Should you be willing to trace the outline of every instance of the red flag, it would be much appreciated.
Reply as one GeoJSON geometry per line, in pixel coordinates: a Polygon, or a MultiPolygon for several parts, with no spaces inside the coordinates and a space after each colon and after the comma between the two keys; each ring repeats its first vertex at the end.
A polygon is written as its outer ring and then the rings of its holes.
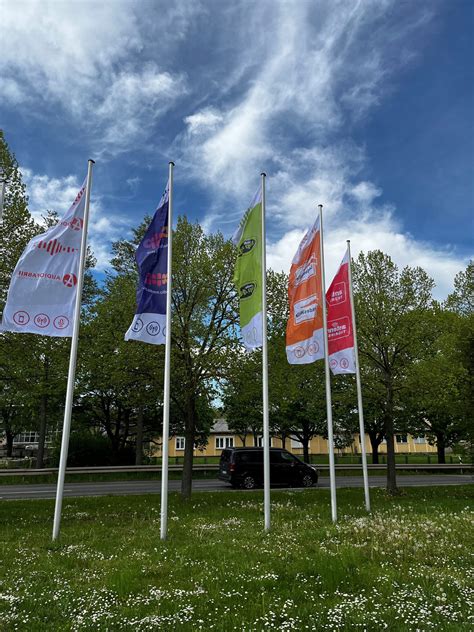
{"type": "Polygon", "coordinates": [[[356,373],[354,349],[354,341],[350,295],[349,276],[348,264],[350,263],[347,250],[343,260],[326,294],[327,308],[327,326],[329,362],[332,374],[341,374],[356,373]]]}

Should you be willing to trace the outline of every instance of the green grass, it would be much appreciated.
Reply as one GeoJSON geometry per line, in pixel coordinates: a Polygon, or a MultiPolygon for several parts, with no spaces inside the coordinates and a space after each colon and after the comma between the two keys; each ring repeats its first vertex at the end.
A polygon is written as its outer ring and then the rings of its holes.
{"type": "Polygon", "coordinates": [[[373,513],[368,517],[362,507],[362,490],[338,490],[340,520],[335,527],[330,520],[329,494],[326,490],[272,491],[272,531],[263,534],[262,492],[196,493],[190,503],[183,503],[177,494],[170,494],[168,541],[159,541],[160,496],[65,499],[60,543],[50,543],[53,501],[4,501],[0,515],[0,630],[80,630],[204,630],[240,631],[279,630],[436,630],[457,632],[472,630],[473,528],[473,486],[441,488],[412,488],[392,499],[381,490],[372,490],[373,513]]]}

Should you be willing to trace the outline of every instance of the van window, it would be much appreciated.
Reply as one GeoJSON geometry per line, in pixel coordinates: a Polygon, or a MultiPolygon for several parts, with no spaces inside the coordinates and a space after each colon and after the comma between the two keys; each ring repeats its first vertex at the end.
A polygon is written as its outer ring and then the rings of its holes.
{"type": "Polygon", "coordinates": [[[221,454],[220,461],[223,462],[229,462],[231,459],[231,454],[232,454],[231,450],[225,449],[224,449],[221,454]]]}

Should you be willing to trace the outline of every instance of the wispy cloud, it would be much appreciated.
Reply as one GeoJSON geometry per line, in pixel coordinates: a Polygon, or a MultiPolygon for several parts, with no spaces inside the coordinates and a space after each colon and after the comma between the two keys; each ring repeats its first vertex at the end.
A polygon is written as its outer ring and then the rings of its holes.
{"type": "MultiPolygon", "coordinates": [[[[0,40],[0,62],[2,98],[13,105],[36,103],[36,108],[32,111],[55,108],[72,118],[77,126],[89,135],[93,135],[102,155],[112,156],[138,145],[156,122],[186,90],[183,73],[172,73],[159,66],[156,62],[138,57],[145,47],[145,42],[140,13],[134,3],[123,0],[116,0],[112,3],[89,3],[22,0],[21,3],[2,4],[2,36],[0,40]]],[[[187,11],[168,11],[165,21],[170,24],[176,22],[176,33],[183,32],[187,11]]]]}

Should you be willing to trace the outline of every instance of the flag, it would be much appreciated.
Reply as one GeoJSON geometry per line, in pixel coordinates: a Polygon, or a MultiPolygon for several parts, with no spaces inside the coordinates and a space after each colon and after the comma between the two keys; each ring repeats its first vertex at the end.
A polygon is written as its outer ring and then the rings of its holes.
{"type": "Polygon", "coordinates": [[[77,282],[78,282],[81,241],[84,223],[84,219],[86,180],[65,216],[54,226],[30,241],[19,259],[12,276],[0,330],[5,331],[40,334],[55,337],[72,337],[77,282]]]}
{"type": "Polygon", "coordinates": [[[125,335],[125,340],[137,340],[152,344],[166,344],[166,301],[168,285],[167,255],[168,251],[168,241],[169,181],[155,214],[144,236],[137,249],[135,257],[139,270],[139,278],[137,292],[137,305],[136,312],[131,325],[125,335]]]}
{"type": "Polygon", "coordinates": [[[262,227],[261,213],[262,209],[262,192],[260,186],[232,239],[237,248],[238,252],[233,280],[239,294],[240,322],[243,342],[247,352],[262,346],[262,329],[263,325],[262,312],[262,227]]]}
{"type": "Polygon", "coordinates": [[[322,296],[320,220],[319,216],[313,226],[305,235],[292,262],[290,272],[288,293],[289,297],[289,318],[287,323],[286,340],[286,350],[288,362],[292,364],[306,364],[311,363],[324,357],[322,296]]]}
{"type": "Polygon", "coordinates": [[[331,284],[326,294],[327,306],[327,321],[329,364],[333,374],[347,374],[356,373],[354,346],[354,336],[352,318],[351,297],[349,281],[349,258],[347,250],[340,267],[331,284]]]}

